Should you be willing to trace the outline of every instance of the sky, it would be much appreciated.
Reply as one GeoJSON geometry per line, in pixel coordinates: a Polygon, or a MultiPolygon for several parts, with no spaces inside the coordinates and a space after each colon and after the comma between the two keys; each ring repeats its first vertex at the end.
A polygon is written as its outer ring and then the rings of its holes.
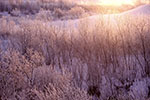
{"type": "Polygon", "coordinates": [[[76,0],[80,3],[85,4],[90,4],[90,3],[104,5],[119,5],[126,4],[133,5],[135,1],[136,0],[76,0]]]}

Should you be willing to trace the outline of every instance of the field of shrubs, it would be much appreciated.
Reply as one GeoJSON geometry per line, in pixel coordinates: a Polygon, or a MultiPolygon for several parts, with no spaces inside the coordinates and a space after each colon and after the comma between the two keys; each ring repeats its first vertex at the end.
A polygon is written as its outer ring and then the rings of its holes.
{"type": "MultiPolygon", "coordinates": [[[[0,21],[0,100],[149,100],[150,98],[150,27],[150,16],[131,16],[117,17],[115,20],[116,24],[111,21],[105,21],[103,17],[100,17],[94,28],[91,29],[88,22],[81,22],[78,31],[71,30],[69,27],[66,28],[50,24],[49,17],[45,14],[54,14],[49,12],[44,6],[43,10],[26,11],[27,9],[22,6],[18,5],[14,8],[20,9],[19,13],[24,14],[20,16],[13,16],[11,12],[19,12],[9,6],[2,4],[4,2],[1,1],[0,11],[10,12],[9,16],[1,16],[0,21]],[[40,14],[35,11],[41,12],[40,14]]],[[[78,15],[76,12],[82,11],[81,8],[73,8],[67,12],[70,16],[69,11],[73,14],[78,15]]],[[[35,7],[30,5],[24,7],[35,7]]],[[[37,7],[31,9],[39,9],[37,7]]],[[[53,12],[58,11],[59,10],[59,8],[53,12]]]]}

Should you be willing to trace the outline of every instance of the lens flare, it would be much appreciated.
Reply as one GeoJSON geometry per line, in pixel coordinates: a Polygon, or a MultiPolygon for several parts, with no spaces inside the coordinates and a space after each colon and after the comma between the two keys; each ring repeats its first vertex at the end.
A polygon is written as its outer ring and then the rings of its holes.
{"type": "Polygon", "coordinates": [[[86,0],[88,1],[82,0],[81,1],[79,0],[78,4],[91,5],[96,5],[109,6],[119,6],[126,5],[130,5],[134,6],[135,5],[135,1],[137,0],[93,0],[95,1],[86,0]]]}
{"type": "Polygon", "coordinates": [[[104,0],[102,1],[98,4],[103,5],[104,5],[108,6],[106,5],[110,6],[108,5],[112,6],[110,5],[115,6],[120,6],[125,4],[130,5],[134,5],[134,2],[131,0],[104,0]]]}
{"type": "Polygon", "coordinates": [[[134,5],[134,1],[132,0],[100,0],[98,4],[100,5],[109,6],[115,6],[128,5],[134,5]]]}

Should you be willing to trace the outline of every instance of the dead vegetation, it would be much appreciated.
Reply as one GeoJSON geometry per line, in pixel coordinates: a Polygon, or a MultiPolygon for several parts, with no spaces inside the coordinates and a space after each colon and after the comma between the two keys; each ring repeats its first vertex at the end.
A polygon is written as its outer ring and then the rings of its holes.
{"type": "Polygon", "coordinates": [[[0,23],[1,21],[0,30],[1,46],[0,61],[1,65],[0,69],[1,91],[0,93],[1,99],[7,99],[12,98],[21,100],[22,98],[29,99],[33,98],[37,100],[48,100],[52,99],[61,100],[86,100],[90,99],[86,92],[94,98],[113,100],[112,99],[120,100],[124,100],[126,99],[131,100],[140,98],[145,100],[149,98],[148,90],[149,91],[149,82],[148,82],[150,73],[149,68],[149,62],[150,58],[149,53],[150,50],[149,45],[149,36],[150,30],[148,20],[150,19],[146,16],[141,16],[135,20],[131,17],[121,18],[115,21],[122,22],[117,24],[116,28],[112,27],[112,23],[106,24],[103,19],[100,19],[97,26],[92,31],[86,28],[87,24],[82,22],[79,29],[78,33],[73,32],[69,32],[65,29],[58,27],[50,26],[42,21],[38,20],[20,19],[20,24],[16,24],[14,21],[1,18],[0,23]],[[139,89],[142,88],[147,92],[136,92],[134,86],[140,85],[140,82],[145,82],[141,80],[146,80],[144,87],[139,87],[139,89]],[[69,71],[64,73],[64,69],[66,69],[69,71]],[[74,34],[78,34],[78,37],[74,36],[74,34]]]}
{"type": "MultiPolygon", "coordinates": [[[[0,89],[0,99],[5,100],[76,100],[89,100],[93,99],[104,100],[148,100],[150,96],[150,67],[150,42],[150,29],[149,16],[140,16],[135,18],[134,16],[118,17],[115,20],[117,24],[113,23],[103,18],[100,18],[96,25],[92,30],[88,22],[81,22],[78,31],[74,31],[68,28],[52,26],[47,21],[53,20],[51,10],[46,9],[42,9],[36,14],[36,18],[32,19],[28,17],[20,17],[16,16],[17,20],[15,20],[10,16],[0,18],[0,89]]],[[[81,7],[75,7],[64,13],[60,7],[54,11],[59,19],[64,18],[61,16],[72,15],[70,14],[79,16],[83,11],[81,7]]],[[[19,10],[14,10],[15,15],[19,10]]]]}

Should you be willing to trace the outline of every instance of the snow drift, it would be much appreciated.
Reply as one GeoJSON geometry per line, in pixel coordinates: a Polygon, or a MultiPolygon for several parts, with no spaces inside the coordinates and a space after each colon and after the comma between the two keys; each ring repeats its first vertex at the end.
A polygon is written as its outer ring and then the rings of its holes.
{"type": "Polygon", "coordinates": [[[136,8],[125,12],[120,15],[125,15],[123,14],[128,15],[150,15],[150,5],[143,5],[141,6],[140,6],[136,8]]]}
{"type": "Polygon", "coordinates": [[[127,16],[137,17],[142,16],[146,16],[144,15],[149,16],[150,14],[150,5],[144,5],[140,6],[131,10],[118,14],[109,14],[103,15],[99,14],[101,15],[96,15],[80,19],[63,21],[55,21],[49,24],[54,25],[59,27],[63,27],[69,29],[78,29],[79,26],[80,28],[80,24],[83,23],[87,23],[87,27],[88,25],[91,29],[97,25],[100,20],[102,20],[106,23],[103,23],[107,25],[108,23],[114,25],[114,26],[118,23],[117,20],[123,18],[123,17],[128,18],[127,16]]]}

